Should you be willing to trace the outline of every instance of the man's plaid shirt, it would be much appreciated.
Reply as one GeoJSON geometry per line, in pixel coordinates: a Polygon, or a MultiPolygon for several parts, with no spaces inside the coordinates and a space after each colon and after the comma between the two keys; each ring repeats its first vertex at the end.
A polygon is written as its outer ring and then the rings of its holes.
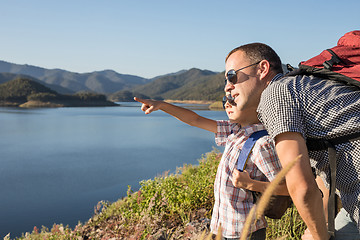
{"type": "MultiPolygon", "coordinates": [[[[254,204],[252,194],[250,191],[243,189],[234,187],[232,183],[232,173],[236,167],[239,154],[245,142],[253,132],[265,129],[262,124],[255,124],[242,128],[237,124],[233,124],[228,121],[217,121],[218,126],[215,138],[217,145],[226,146],[223,155],[218,167],[214,186],[215,202],[211,222],[211,230],[216,235],[221,224],[223,237],[232,238],[237,238],[241,236],[242,229],[250,210],[254,204]]],[[[268,136],[264,136],[256,142],[248,161],[245,169],[249,174],[252,179],[263,181],[272,181],[277,173],[281,170],[281,165],[278,159],[272,139],[268,136]]],[[[263,217],[252,226],[251,232],[267,227],[266,219],[263,217]]]]}

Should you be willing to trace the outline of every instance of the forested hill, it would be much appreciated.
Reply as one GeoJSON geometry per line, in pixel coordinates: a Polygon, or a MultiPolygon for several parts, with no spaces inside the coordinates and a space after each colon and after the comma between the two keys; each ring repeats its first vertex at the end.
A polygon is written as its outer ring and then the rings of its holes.
{"type": "Polygon", "coordinates": [[[72,95],[66,95],[60,94],[36,81],[22,77],[19,77],[1,84],[0,85],[0,106],[9,106],[32,107],[58,107],[81,106],[112,106],[117,105],[107,100],[105,95],[93,93],[79,93],[72,95]]]}

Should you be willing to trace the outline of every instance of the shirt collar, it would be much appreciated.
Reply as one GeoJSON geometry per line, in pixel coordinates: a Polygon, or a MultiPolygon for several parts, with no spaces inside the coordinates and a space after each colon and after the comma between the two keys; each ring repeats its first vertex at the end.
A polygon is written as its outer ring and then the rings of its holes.
{"type": "Polygon", "coordinates": [[[238,134],[241,129],[241,125],[237,123],[232,123],[231,132],[231,133],[236,135],[237,134],[238,134]]]}
{"type": "Polygon", "coordinates": [[[259,123],[255,123],[257,124],[254,124],[247,126],[243,128],[245,133],[245,135],[250,136],[252,133],[263,130],[266,130],[263,124],[259,123]]]}
{"type": "Polygon", "coordinates": [[[278,74],[274,76],[272,80],[271,79],[270,84],[274,82],[275,81],[276,81],[284,76],[282,73],[278,73],[278,74]]]}
{"type": "Polygon", "coordinates": [[[262,130],[266,130],[263,124],[259,123],[254,123],[256,124],[253,124],[243,127],[242,128],[240,124],[234,124],[232,129],[231,133],[235,135],[244,135],[248,137],[253,133],[262,130]]]}

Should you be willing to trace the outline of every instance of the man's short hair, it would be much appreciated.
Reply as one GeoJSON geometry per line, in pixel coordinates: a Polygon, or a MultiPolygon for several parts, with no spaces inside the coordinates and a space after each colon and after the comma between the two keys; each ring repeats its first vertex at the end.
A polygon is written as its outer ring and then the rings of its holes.
{"type": "Polygon", "coordinates": [[[234,53],[238,51],[243,51],[250,61],[255,63],[263,60],[267,60],[270,64],[272,70],[276,73],[283,73],[283,70],[280,57],[277,54],[271,47],[265,44],[261,43],[252,43],[244,45],[243,45],[236,48],[231,51],[227,56],[225,60],[225,62],[227,61],[230,56],[234,53]]]}

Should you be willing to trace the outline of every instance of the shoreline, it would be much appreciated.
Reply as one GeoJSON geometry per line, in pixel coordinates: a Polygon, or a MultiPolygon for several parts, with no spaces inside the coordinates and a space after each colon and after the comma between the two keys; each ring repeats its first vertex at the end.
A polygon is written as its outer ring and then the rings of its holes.
{"type": "Polygon", "coordinates": [[[174,104],[189,104],[184,107],[194,110],[206,110],[219,111],[223,111],[224,109],[221,101],[216,101],[198,100],[163,100],[166,102],[174,104]],[[199,105],[203,105],[204,106],[199,106],[199,105]]]}
{"type": "Polygon", "coordinates": [[[192,104],[203,104],[207,105],[206,104],[210,105],[214,103],[215,102],[217,101],[203,100],[173,100],[167,99],[163,101],[170,103],[175,103],[192,104]]]}
{"type": "Polygon", "coordinates": [[[55,108],[74,107],[98,107],[117,106],[121,106],[118,104],[113,102],[107,101],[97,101],[99,102],[93,101],[51,101],[39,101],[31,100],[23,103],[17,102],[10,102],[0,101],[0,106],[3,107],[9,107],[30,108],[55,108]]]}

